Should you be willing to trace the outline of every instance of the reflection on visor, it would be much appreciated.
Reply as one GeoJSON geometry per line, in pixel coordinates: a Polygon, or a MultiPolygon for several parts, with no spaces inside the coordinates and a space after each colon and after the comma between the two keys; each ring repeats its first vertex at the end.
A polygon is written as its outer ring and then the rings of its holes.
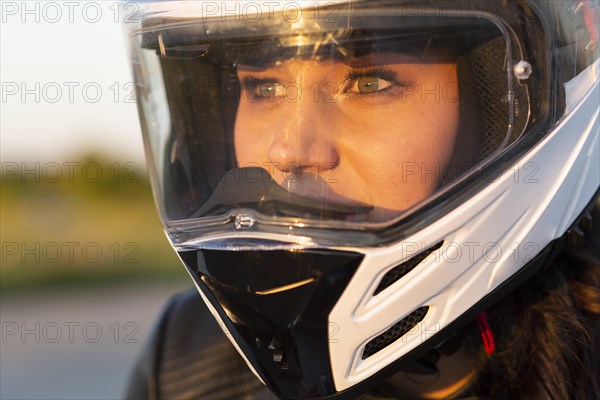
{"type": "Polygon", "coordinates": [[[277,184],[266,170],[254,167],[228,171],[211,196],[201,208],[193,214],[192,218],[225,213],[230,210],[238,208],[249,208],[260,212],[266,215],[306,218],[314,217],[343,219],[344,215],[369,213],[373,208],[367,205],[347,206],[336,204],[325,204],[320,201],[296,195],[287,191],[277,184]]]}
{"type": "Polygon", "coordinates": [[[140,38],[145,57],[159,63],[170,123],[157,158],[164,160],[160,168],[167,219],[178,220],[214,217],[250,210],[264,218],[291,217],[303,222],[332,220],[362,224],[388,222],[449,187],[479,162],[517,138],[527,119],[528,99],[516,92],[506,68],[512,62],[511,46],[494,23],[474,16],[450,20],[439,19],[432,23],[417,17],[404,19],[401,25],[395,17],[352,16],[351,23],[339,21],[331,26],[306,25],[294,32],[272,25],[233,23],[226,25],[204,21],[161,22],[160,18],[146,22],[140,38]],[[291,170],[300,171],[303,178],[293,182],[284,178],[291,170]],[[252,180],[231,178],[240,174],[257,177],[252,180]],[[207,172],[210,165],[219,167],[207,172]]]}
{"type": "MultiPolygon", "coordinates": [[[[223,34],[216,28],[216,33],[206,36],[204,24],[191,25],[187,23],[185,27],[145,33],[143,39],[144,47],[155,49],[163,57],[205,58],[206,62],[225,64],[244,64],[262,66],[270,65],[280,60],[291,59],[307,59],[344,60],[363,56],[375,52],[396,52],[413,55],[425,60],[433,61],[454,58],[499,35],[498,31],[490,28],[490,23],[477,19],[469,19],[458,24],[454,21],[446,26],[439,22],[434,26],[418,25],[419,19],[411,23],[404,22],[402,30],[394,24],[394,19],[387,23],[382,23],[380,18],[370,24],[376,24],[377,29],[345,29],[341,28],[331,31],[306,32],[301,30],[291,34],[256,37],[257,27],[251,25],[248,29],[238,28],[223,34]],[[417,25],[418,29],[409,29],[410,25],[417,25]]],[[[362,20],[359,25],[371,25],[362,20]]]]}

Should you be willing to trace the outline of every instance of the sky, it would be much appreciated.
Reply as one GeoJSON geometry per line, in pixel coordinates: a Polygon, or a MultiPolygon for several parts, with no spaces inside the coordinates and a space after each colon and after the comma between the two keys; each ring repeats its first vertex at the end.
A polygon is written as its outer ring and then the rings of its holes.
{"type": "Polygon", "coordinates": [[[117,13],[117,7],[127,6],[114,1],[10,1],[0,0],[0,77],[1,83],[0,138],[2,162],[61,161],[75,160],[80,153],[99,152],[109,155],[111,159],[139,162],[143,160],[143,149],[136,106],[132,97],[132,79],[121,24],[129,11],[117,13]]]}

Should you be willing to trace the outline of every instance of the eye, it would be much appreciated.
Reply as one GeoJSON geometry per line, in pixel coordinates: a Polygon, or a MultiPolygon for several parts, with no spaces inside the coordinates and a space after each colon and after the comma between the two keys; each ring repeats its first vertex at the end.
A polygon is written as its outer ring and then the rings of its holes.
{"type": "Polygon", "coordinates": [[[285,86],[279,83],[275,82],[268,82],[259,84],[255,87],[255,91],[256,97],[265,98],[269,98],[280,97],[285,95],[285,86]]]}
{"type": "Polygon", "coordinates": [[[345,92],[351,94],[365,95],[376,94],[383,92],[396,86],[401,86],[402,84],[398,81],[397,73],[384,66],[375,66],[371,67],[351,70],[346,77],[346,81],[345,92]]]}
{"type": "Polygon", "coordinates": [[[348,90],[349,93],[355,93],[366,94],[378,92],[390,88],[393,84],[393,83],[375,76],[365,76],[357,79],[353,82],[351,86],[348,90]]]}
{"type": "Polygon", "coordinates": [[[251,100],[255,100],[259,101],[268,99],[273,100],[279,97],[284,97],[286,94],[286,86],[274,79],[262,79],[252,76],[250,76],[243,79],[242,84],[247,96],[251,100]]]}

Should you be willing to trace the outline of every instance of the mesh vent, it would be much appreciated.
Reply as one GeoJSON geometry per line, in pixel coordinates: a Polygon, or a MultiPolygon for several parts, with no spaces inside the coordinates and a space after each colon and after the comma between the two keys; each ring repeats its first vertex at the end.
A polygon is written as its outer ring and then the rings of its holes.
{"type": "Polygon", "coordinates": [[[386,273],[374,293],[376,295],[397,281],[413,269],[419,264],[428,256],[442,246],[443,242],[441,242],[430,248],[426,250],[405,262],[395,267],[391,270],[386,273]]]}
{"type": "Polygon", "coordinates": [[[482,146],[482,156],[484,157],[492,153],[499,148],[506,136],[509,124],[509,112],[507,78],[505,70],[505,45],[504,38],[500,37],[473,51],[473,71],[476,77],[477,87],[483,119],[484,136],[482,146]]]}
{"type": "Polygon", "coordinates": [[[391,344],[404,335],[420,322],[423,320],[429,308],[428,305],[417,309],[403,319],[398,322],[386,331],[381,334],[370,341],[366,345],[362,355],[362,360],[366,359],[391,344]]]}
{"type": "Polygon", "coordinates": [[[514,107],[507,102],[509,97],[506,64],[506,45],[503,37],[499,37],[473,50],[471,54],[472,69],[475,79],[477,93],[481,110],[483,128],[484,134],[481,147],[481,158],[485,158],[500,148],[507,136],[509,125],[509,116],[511,109],[514,114],[513,130],[506,144],[512,143],[521,135],[528,121],[529,99],[525,87],[518,84],[516,77],[514,90],[515,102],[514,107]]]}

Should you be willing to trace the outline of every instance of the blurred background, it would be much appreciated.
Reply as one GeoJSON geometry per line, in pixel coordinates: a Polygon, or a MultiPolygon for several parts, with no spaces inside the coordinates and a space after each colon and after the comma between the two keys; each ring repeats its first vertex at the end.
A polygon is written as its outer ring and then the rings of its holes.
{"type": "Polygon", "coordinates": [[[129,372],[164,304],[171,295],[188,287],[188,278],[163,233],[153,202],[145,166],[132,81],[121,28],[123,16],[132,11],[133,4],[108,1],[1,1],[0,6],[0,77],[1,83],[0,124],[1,185],[0,214],[0,318],[1,322],[0,363],[0,399],[115,399],[122,396],[129,372]]]}

